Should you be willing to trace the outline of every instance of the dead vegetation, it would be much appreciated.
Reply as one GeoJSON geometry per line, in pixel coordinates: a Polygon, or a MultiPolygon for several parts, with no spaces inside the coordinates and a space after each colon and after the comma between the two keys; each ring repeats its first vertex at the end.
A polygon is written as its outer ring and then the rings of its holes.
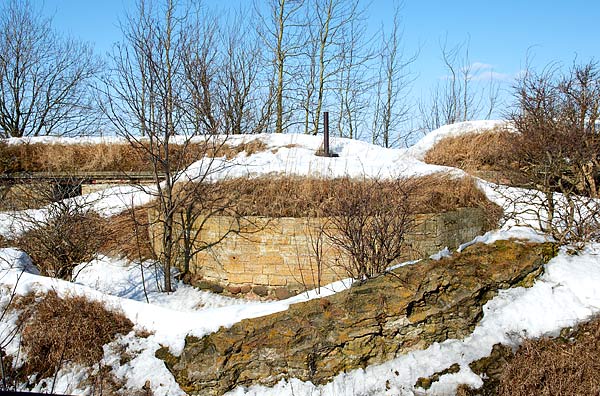
{"type": "Polygon", "coordinates": [[[500,376],[500,383],[498,391],[498,396],[560,395],[583,396],[600,394],[600,328],[600,319],[596,319],[581,326],[572,335],[552,339],[546,338],[525,341],[500,376]]]}
{"type": "MultiPolygon", "coordinates": [[[[379,199],[381,206],[390,205],[398,199],[398,181],[388,180],[360,180],[343,178],[329,180],[310,178],[290,177],[264,178],[253,179],[240,178],[221,181],[207,189],[202,204],[202,210],[213,213],[216,208],[223,208],[222,199],[228,199],[226,213],[233,213],[237,216],[243,216],[313,218],[331,215],[331,207],[342,197],[350,197],[360,191],[366,203],[373,205],[375,200],[379,199]],[[207,203],[215,204],[215,208],[207,207],[207,203]],[[227,197],[236,197],[232,201],[227,197]]],[[[502,213],[501,208],[489,201],[472,178],[455,178],[445,174],[438,174],[419,178],[402,180],[403,187],[412,192],[406,197],[412,213],[437,213],[455,210],[462,207],[482,208],[486,216],[488,228],[492,228],[497,224],[502,213]]],[[[149,236],[149,212],[158,203],[151,203],[143,207],[137,208],[112,217],[108,220],[108,238],[100,250],[104,254],[123,255],[132,260],[156,259],[149,236]]]]}
{"type": "Polygon", "coordinates": [[[600,367],[600,318],[596,318],[573,329],[563,329],[560,337],[552,338],[526,339],[515,353],[509,347],[498,344],[494,347],[491,355],[470,364],[471,368],[484,379],[482,388],[472,389],[462,384],[457,390],[457,396],[528,396],[532,395],[547,396],[561,395],[584,396],[600,394],[600,378],[598,374],[600,367]]]}
{"type": "Polygon", "coordinates": [[[132,330],[133,326],[132,322],[119,312],[108,310],[102,303],[90,301],[83,297],[59,297],[53,290],[38,298],[31,295],[20,298],[14,305],[18,308],[23,308],[18,320],[24,324],[21,339],[22,346],[27,356],[27,360],[19,371],[25,380],[34,373],[38,379],[50,377],[67,362],[79,364],[90,367],[99,362],[103,355],[103,345],[112,342],[118,334],[127,334],[132,330]]]}
{"type": "MultiPolygon", "coordinates": [[[[26,144],[9,144],[0,141],[0,173],[39,172],[139,172],[152,171],[153,167],[144,149],[128,143],[72,144],[44,144],[40,143],[26,144]]],[[[174,144],[170,146],[171,165],[178,169],[182,169],[205,155],[213,157],[225,157],[230,159],[243,152],[248,155],[266,150],[266,145],[261,141],[257,139],[237,145],[220,144],[210,147],[198,142],[181,145],[174,144]]]]}
{"type": "Polygon", "coordinates": [[[450,136],[442,139],[425,154],[425,162],[438,165],[456,167],[470,173],[482,176],[495,172],[497,177],[505,180],[513,176],[513,172],[506,172],[507,168],[516,168],[510,155],[512,151],[515,133],[503,128],[497,127],[484,132],[477,132],[456,136],[450,136]]]}
{"type": "Polygon", "coordinates": [[[133,261],[141,260],[156,259],[150,238],[148,215],[149,207],[145,206],[127,210],[117,215],[113,216],[107,220],[107,234],[109,237],[105,239],[104,244],[99,248],[100,252],[109,255],[123,256],[133,261]]]}
{"type": "Polygon", "coordinates": [[[23,250],[31,257],[33,262],[43,275],[70,280],[77,274],[72,273],[78,264],[91,261],[109,238],[109,229],[107,220],[102,218],[93,211],[65,206],[55,206],[56,212],[47,220],[31,220],[36,222],[36,226],[19,237],[12,241],[13,245],[23,250]]]}
{"type": "MultiPolygon", "coordinates": [[[[371,183],[368,179],[363,180],[343,178],[327,180],[311,178],[290,177],[264,178],[253,179],[236,179],[221,181],[225,189],[238,192],[239,198],[236,204],[236,211],[245,216],[288,217],[319,217],[324,215],[324,208],[344,192],[359,189],[362,185],[371,183]]],[[[460,207],[480,207],[490,212],[492,217],[497,219],[499,208],[492,204],[477,186],[472,178],[456,178],[443,173],[423,177],[406,179],[415,191],[410,197],[418,213],[436,213],[454,210],[460,207]]],[[[376,186],[384,195],[393,193],[396,181],[376,180],[376,186]]]]}

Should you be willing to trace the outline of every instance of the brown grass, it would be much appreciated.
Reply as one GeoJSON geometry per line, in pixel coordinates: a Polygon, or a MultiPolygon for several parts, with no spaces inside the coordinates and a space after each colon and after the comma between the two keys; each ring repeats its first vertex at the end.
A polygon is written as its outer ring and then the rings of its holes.
{"type": "Polygon", "coordinates": [[[118,255],[126,257],[131,260],[145,260],[155,258],[150,239],[148,217],[148,207],[141,207],[131,210],[127,210],[108,219],[108,237],[104,245],[100,248],[100,252],[109,255],[118,255]]]}
{"type": "Polygon", "coordinates": [[[132,329],[134,324],[121,313],[107,310],[102,303],[90,301],[82,297],[71,297],[59,298],[54,291],[50,291],[34,303],[27,305],[31,308],[20,315],[20,319],[24,324],[22,335],[22,345],[27,355],[27,360],[21,372],[26,376],[38,374],[37,378],[43,378],[53,375],[58,368],[67,361],[87,366],[97,363],[103,356],[103,345],[113,341],[117,334],[128,334],[132,329]]]}
{"type": "Polygon", "coordinates": [[[502,372],[498,392],[498,396],[523,396],[538,395],[543,396],[558,395],[581,396],[596,395],[600,394],[600,318],[592,321],[581,326],[568,338],[526,340],[516,353],[515,356],[502,372]]]}
{"type": "MultiPolygon", "coordinates": [[[[222,205],[227,207],[226,212],[244,216],[283,217],[321,217],[327,212],[326,207],[347,189],[358,189],[364,181],[343,179],[324,180],[311,178],[289,177],[265,178],[251,179],[242,178],[221,181],[207,188],[203,193],[216,195],[203,197],[202,204],[205,209],[210,209],[211,205],[218,207],[222,205]],[[222,198],[228,202],[221,202],[222,198]]],[[[501,209],[487,199],[484,193],[478,188],[472,178],[454,178],[444,174],[440,174],[419,178],[411,179],[407,182],[412,185],[410,194],[418,213],[436,213],[454,210],[461,207],[474,207],[483,209],[486,214],[489,228],[495,227],[501,215],[501,209]]],[[[133,260],[154,258],[149,236],[148,212],[155,204],[150,203],[146,207],[122,213],[109,219],[109,239],[101,249],[101,253],[125,256],[133,260]]],[[[386,190],[390,193],[396,188],[392,182],[379,181],[375,184],[385,191],[381,195],[386,196],[386,190]]]]}
{"type": "Polygon", "coordinates": [[[433,164],[456,167],[464,170],[468,172],[487,171],[502,171],[506,166],[510,165],[510,160],[507,154],[511,149],[512,143],[514,139],[514,134],[502,128],[496,128],[482,133],[471,133],[454,137],[447,137],[443,139],[427,152],[425,156],[425,162],[433,164]]]}
{"type": "MultiPolygon", "coordinates": [[[[323,206],[341,194],[343,189],[351,188],[358,188],[363,181],[359,180],[353,180],[337,179],[328,180],[308,178],[281,177],[276,178],[237,179],[220,182],[224,188],[239,196],[236,209],[239,214],[247,216],[290,217],[323,216],[323,206]]],[[[500,209],[488,200],[484,193],[478,188],[472,178],[456,178],[443,174],[438,174],[418,178],[410,179],[411,189],[415,193],[410,195],[415,201],[415,205],[420,213],[434,213],[454,210],[460,207],[479,207],[490,213],[493,223],[499,218],[500,209]]],[[[380,188],[392,192],[394,188],[394,183],[381,180],[376,184],[380,188]]]]}
{"type": "MultiPolygon", "coordinates": [[[[124,172],[140,172],[152,170],[152,164],[144,147],[128,144],[42,144],[38,143],[30,144],[9,145],[4,142],[0,142],[0,173],[31,172],[124,172]]],[[[257,139],[246,143],[234,146],[216,143],[193,143],[186,146],[171,144],[170,149],[170,154],[175,169],[181,169],[204,156],[215,157],[225,156],[230,159],[242,152],[246,152],[249,155],[257,152],[266,150],[266,145],[257,139]]]]}

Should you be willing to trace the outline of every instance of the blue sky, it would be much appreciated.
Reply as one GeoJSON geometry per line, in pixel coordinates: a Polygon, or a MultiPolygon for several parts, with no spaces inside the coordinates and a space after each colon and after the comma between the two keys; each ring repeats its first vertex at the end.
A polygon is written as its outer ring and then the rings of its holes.
{"type": "MultiPolygon", "coordinates": [[[[576,57],[579,62],[586,62],[593,58],[600,58],[600,43],[597,32],[600,21],[600,0],[511,0],[499,1],[477,0],[405,0],[402,12],[406,54],[419,51],[419,57],[411,68],[416,79],[412,91],[415,96],[426,93],[437,80],[444,78],[445,74],[440,54],[440,43],[446,39],[450,46],[469,40],[469,60],[479,65],[482,72],[481,77],[492,75],[509,87],[513,77],[523,69],[529,52],[529,61],[535,67],[540,68],[555,60],[568,67],[576,57]]],[[[86,41],[94,42],[98,53],[102,54],[110,50],[112,43],[120,40],[119,21],[127,7],[132,7],[135,0],[45,0],[43,4],[44,13],[53,16],[55,26],[58,30],[86,41]]],[[[368,10],[371,29],[390,25],[393,12],[393,0],[371,0],[368,10]]],[[[226,9],[251,4],[251,0],[204,0],[208,6],[226,9]]]]}

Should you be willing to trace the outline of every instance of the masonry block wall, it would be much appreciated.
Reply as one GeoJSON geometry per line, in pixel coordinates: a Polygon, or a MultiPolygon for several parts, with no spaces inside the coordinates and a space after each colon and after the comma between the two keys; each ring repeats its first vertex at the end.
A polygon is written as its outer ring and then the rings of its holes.
{"type": "MultiPolygon", "coordinates": [[[[217,240],[230,228],[239,229],[243,232],[236,234],[231,234],[221,243],[196,255],[190,269],[193,274],[202,276],[205,280],[225,285],[262,285],[272,287],[284,287],[294,290],[315,286],[319,283],[323,285],[347,277],[342,265],[349,261],[345,254],[329,243],[326,238],[319,230],[326,225],[326,219],[245,217],[239,225],[234,217],[216,216],[206,220],[200,234],[200,239],[207,242],[217,240]],[[316,259],[318,249],[320,260],[316,259]]],[[[485,232],[485,220],[483,210],[475,208],[462,208],[455,211],[437,214],[421,214],[416,216],[416,227],[407,237],[407,247],[404,261],[428,256],[446,247],[453,248],[485,232]]],[[[161,238],[154,237],[155,247],[161,238]]]]}

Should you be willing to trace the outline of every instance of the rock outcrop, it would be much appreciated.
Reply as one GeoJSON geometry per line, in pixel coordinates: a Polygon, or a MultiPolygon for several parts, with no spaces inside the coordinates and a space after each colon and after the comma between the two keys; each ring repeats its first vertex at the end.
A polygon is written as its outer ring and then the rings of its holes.
{"type": "Polygon", "coordinates": [[[531,284],[543,269],[543,264],[555,254],[555,247],[550,244],[535,245],[512,241],[500,241],[492,245],[474,245],[463,252],[438,261],[428,260],[398,268],[389,274],[355,285],[349,290],[329,297],[293,305],[287,311],[259,318],[244,320],[227,329],[223,328],[203,338],[187,337],[183,352],[180,357],[171,356],[165,348],[157,351],[157,356],[162,357],[182,388],[191,394],[219,395],[240,385],[262,384],[273,385],[281,379],[293,377],[318,383],[325,383],[341,372],[383,362],[404,353],[452,338],[462,338],[470,334],[482,315],[482,307],[499,289],[531,284]]]}

